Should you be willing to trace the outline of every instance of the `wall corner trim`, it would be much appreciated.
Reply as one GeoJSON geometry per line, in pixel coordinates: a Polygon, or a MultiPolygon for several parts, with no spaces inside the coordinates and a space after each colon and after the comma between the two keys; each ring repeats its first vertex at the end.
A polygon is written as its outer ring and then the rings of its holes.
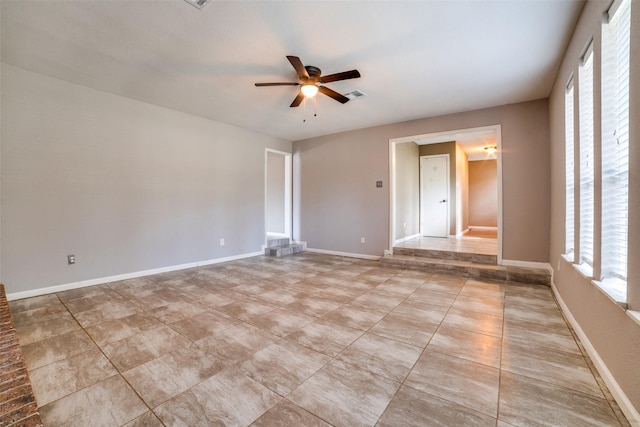
{"type": "Polygon", "coordinates": [[[612,395],[629,422],[633,426],[640,426],[640,413],[633,405],[619,385],[615,378],[597,352],[580,326],[571,313],[568,307],[564,302],[552,278],[551,287],[555,297],[563,313],[575,331],[588,354],[612,395]]]}
{"type": "Polygon", "coordinates": [[[44,295],[54,293],[118,281],[169,272],[179,270],[215,264],[247,258],[256,256],[263,255],[264,251],[255,252],[242,254],[221,258],[206,260],[183,264],[164,267],[117,275],[98,278],[58,285],[7,294],[7,300],[9,301],[44,295]]]}
{"type": "Polygon", "coordinates": [[[343,252],[328,250],[321,249],[307,248],[307,251],[314,253],[318,253],[323,254],[340,256],[354,258],[372,260],[376,260],[374,261],[380,260],[381,256],[370,255],[364,254],[360,254],[347,252],[343,252]]]}

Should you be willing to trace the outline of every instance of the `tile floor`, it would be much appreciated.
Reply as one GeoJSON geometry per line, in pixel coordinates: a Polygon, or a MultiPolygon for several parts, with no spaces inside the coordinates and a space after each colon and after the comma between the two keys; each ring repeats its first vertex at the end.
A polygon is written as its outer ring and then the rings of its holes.
{"type": "Polygon", "coordinates": [[[10,304],[35,393],[45,426],[328,426],[345,426],[580,425],[619,426],[628,424],[599,379],[594,376],[547,287],[471,280],[382,267],[375,262],[308,253],[282,258],[261,257],[112,283],[17,301],[10,304]]]}
{"type": "Polygon", "coordinates": [[[404,248],[422,249],[444,251],[459,252],[488,255],[497,255],[497,238],[475,237],[464,237],[441,238],[435,237],[418,237],[395,245],[395,247],[404,248]]]}

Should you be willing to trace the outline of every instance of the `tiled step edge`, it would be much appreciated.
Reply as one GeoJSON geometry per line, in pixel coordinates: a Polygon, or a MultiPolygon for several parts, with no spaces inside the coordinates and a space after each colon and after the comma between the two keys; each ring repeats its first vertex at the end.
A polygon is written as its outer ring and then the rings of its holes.
{"type": "Polygon", "coordinates": [[[449,260],[399,255],[393,255],[382,257],[379,263],[384,266],[417,269],[434,273],[442,273],[471,278],[497,280],[550,286],[550,274],[547,270],[519,267],[478,264],[467,261],[449,260]]]}
{"type": "Polygon", "coordinates": [[[35,397],[32,390],[25,363],[24,356],[19,344],[15,327],[6,297],[4,286],[0,284],[0,426],[42,426],[42,424],[35,397]]]}
{"type": "Polygon", "coordinates": [[[393,250],[394,255],[411,256],[438,259],[443,259],[463,261],[467,261],[480,264],[497,265],[497,256],[489,254],[479,254],[460,252],[437,250],[413,248],[394,247],[393,250]]]}
{"type": "Polygon", "coordinates": [[[271,239],[267,241],[267,247],[270,248],[276,247],[289,245],[290,243],[290,239],[288,238],[281,238],[277,239],[271,239]]]}
{"type": "Polygon", "coordinates": [[[265,249],[265,255],[270,256],[274,256],[278,257],[285,256],[297,253],[304,251],[304,245],[300,244],[288,244],[281,246],[273,247],[269,247],[265,249]]]}

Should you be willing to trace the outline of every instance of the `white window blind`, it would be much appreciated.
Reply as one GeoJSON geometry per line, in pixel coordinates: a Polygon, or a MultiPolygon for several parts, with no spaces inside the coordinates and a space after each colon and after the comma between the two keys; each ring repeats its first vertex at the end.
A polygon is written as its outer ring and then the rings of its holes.
{"type": "Polygon", "coordinates": [[[565,253],[570,255],[574,253],[575,235],[574,231],[575,221],[575,208],[574,161],[574,93],[573,78],[567,86],[567,90],[565,94],[565,133],[566,157],[565,161],[566,179],[565,228],[566,240],[565,247],[565,253]]]}
{"type": "Polygon", "coordinates": [[[580,218],[579,241],[579,263],[593,266],[594,218],[594,119],[593,74],[593,57],[591,46],[584,55],[579,71],[579,79],[578,83],[579,91],[579,133],[580,159],[579,172],[580,176],[579,203],[580,218]]]}
{"type": "Polygon", "coordinates": [[[615,2],[609,11],[608,22],[603,26],[602,127],[602,274],[603,278],[610,277],[626,280],[627,274],[628,224],[628,186],[629,164],[629,64],[630,42],[630,0],[615,2]]]}

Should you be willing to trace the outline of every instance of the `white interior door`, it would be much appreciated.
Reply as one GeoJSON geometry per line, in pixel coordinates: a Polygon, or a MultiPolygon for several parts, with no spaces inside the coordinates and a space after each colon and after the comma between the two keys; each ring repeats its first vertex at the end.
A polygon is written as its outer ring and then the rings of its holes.
{"type": "Polygon", "coordinates": [[[434,156],[421,156],[420,161],[421,165],[420,169],[421,217],[421,234],[424,236],[435,237],[448,237],[449,201],[449,155],[436,155],[434,156]]]}

